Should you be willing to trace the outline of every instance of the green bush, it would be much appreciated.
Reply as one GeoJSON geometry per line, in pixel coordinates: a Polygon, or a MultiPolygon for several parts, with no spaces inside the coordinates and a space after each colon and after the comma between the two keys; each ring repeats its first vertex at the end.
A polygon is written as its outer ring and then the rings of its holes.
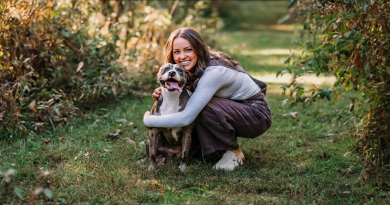
{"type": "Polygon", "coordinates": [[[350,0],[336,1],[301,1],[293,0],[290,6],[295,6],[295,12],[303,25],[301,45],[303,50],[302,54],[294,54],[285,61],[293,67],[278,74],[289,72],[293,74],[295,78],[301,76],[312,73],[319,75],[332,73],[337,79],[333,87],[322,90],[318,88],[311,90],[306,90],[293,80],[291,84],[282,86],[284,90],[290,88],[297,102],[309,103],[319,98],[333,99],[334,103],[346,91],[354,90],[362,92],[360,96],[350,107],[351,111],[358,106],[363,106],[362,113],[358,114],[355,149],[363,156],[366,167],[362,177],[366,178],[380,167],[390,164],[390,148],[389,144],[390,136],[390,129],[388,121],[388,113],[390,113],[390,67],[389,54],[390,44],[389,33],[390,11],[389,2],[380,0],[368,1],[362,0],[354,1],[350,0]]]}
{"type": "MultiPolygon", "coordinates": [[[[142,91],[156,86],[155,76],[162,61],[162,47],[170,32],[174,29],[181,26],[191,26],[197,29],[200,33],[211,34],[216,32],[219,20],[208,2],[181,3],[174,7],[166,2],[112,1],[104,0],[83,1],[79,0],[69,1],[55,1],[51,0],[37,1],[26,1],[4,0],[0,4],[0,138],[24,135],[33,130],[37,131],[47,124],[54,129],[58,123],[66,123],[68,116],[73,115],[82,116],[81,110],[93,108],[99,102],[131,94],[140,95],[142,91]],[[178,11],[178,18],[173,20],[171,15],[178,11]]],[[[210,43],[215,35],[208,35],[210,43]]]]}

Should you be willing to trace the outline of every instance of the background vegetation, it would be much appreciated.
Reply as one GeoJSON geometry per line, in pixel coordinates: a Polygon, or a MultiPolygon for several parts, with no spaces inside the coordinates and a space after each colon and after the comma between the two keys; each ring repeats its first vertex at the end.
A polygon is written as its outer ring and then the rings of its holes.
{"type": "Polygon", "coordinates": [[[351,112],[357,107],[361,107],[359,112],[355,113],[355,144],[357,152],[364,156],[363,162],[366,168],[364,175],[366,179],[381,167],[387,170],[390,162],[390,129],[388,121],[388,114],[390,110],[390,68],[388,58],[390,23],[389,14],[390,10],[389,1],[364,1],[353,1],[345,0],[343,1],[292,1],[291,6],[295,6],[295,15],[300,17],[303,24],[300,43],[303,51],[292,55],[285,61],[293,66],[286,70],[279,73],[291,73],[296,77],[312,73],[319,74],[333,74],[337,79],[333,85],[325,89],[317,88],[306,90],[293,80],[290,84],[284,85],[284,89],[291,88],[296,102],[301,102],[306,105],[320,98],[326,98],[336,103],[339,97],[351,90],[360,91],[359,95],[355,98],[350,107],[351,112]]]}
{"type": "MultiPolygon", "coordinates": [[[[390,204],[388,171],[383,169],[367,178],[367,167],[360,155],[355,155],[355,131],[362,132],[354,126],[359,124],[359,112],[370,106],[358,102],[359,91],[341,92],[344,88],[328,89],[339,79],[316,72],[319,76],[303,74],[297,71],[316,71],[303,58],[316,55],[313,61],[318,62],[337,57],[338,53],[325,55],[301,48],[299,44],[317,46],[326,45],[327,38],[315,38],[302,31],[293,30],[303,25],[274,24],[288,12],[290,17],[311,11],[314,17],[331,3],[317,2],[309,4],[290,2],[299,8],[287,10],[289,2],[281,1],[236,2],[184,1],[59,1],[7,1],[0,3],[0,97],[0,137],[0,202],[10,204],[28,203],[32,204],[49,203],[64,204],[87,203],[144,204],[175,204],[179,203],[208,204],[390,204]],[[274,124],[266,134],[253,140],[238,139],[246,157],[244,166],[233,172],[213,171],[212,166],[221,158],[221,153],[192,159],[185,175],[179,171],[177,161],[169,159],[157,170],[148,173],[144,144],[149,135],[141,120],[145,111],[150,109],[153,103],[150,94],[156,86],[155,73],[161,62],[161,47],[172,30],[182,26],[194,26],[207,41],[210,46],[227,52],[242,64],[252,75],[268,83],[267,99],[273,112],[274,124]],[[340,92],[335,105],[333,93],[340,92]],[[322,98],[330,97],[331,101],[318,101],[322,98]]],[[[324,22],[305,18],[306,26],[314,24],[320,26],[324,22]]],[[[330,61],[346,63],[351,60],[350,56],[330,61]]],[[[319,34],[320,30],[311,29],[312,33],[319,34]]],[[[352,76],[351,69],[345,75],[352,76]]]]}
{"type": "Polygon", "coordinates": [[[80,107],[82,110],[95,108],[97,102],[116,96],[125,96],[129,94],[140,95],[139,92],[155,86],[153,77],[161,63],[162,48],[169,33],[177,27],[190,26],[195,28],[206,37],[209,44],[213,46],[213,34],[221,26],[213,8],[209,6],[210,2],[176,2],[142,1],[54,1],[49,0],[39,1],[22,1],[9,0],[0,2],[0,43],[0,128],[1,138],[6,139],[12,136],[24,136],[34,129],[39,130],[43,123],[51,125],[54,130],[57,123],[65,123],[68,115],[82,115],[82,112],[76,112],[80,107]]]}

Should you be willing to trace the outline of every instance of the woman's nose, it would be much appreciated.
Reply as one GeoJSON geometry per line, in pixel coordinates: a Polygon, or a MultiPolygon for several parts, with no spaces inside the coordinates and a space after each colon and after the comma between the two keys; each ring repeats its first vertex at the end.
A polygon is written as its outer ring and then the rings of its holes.
{"type": "Polygon", "coordinates": [[[183,59],[186,57],[184,52],[181,52],[180,54],[180,58],[183,59]]]}

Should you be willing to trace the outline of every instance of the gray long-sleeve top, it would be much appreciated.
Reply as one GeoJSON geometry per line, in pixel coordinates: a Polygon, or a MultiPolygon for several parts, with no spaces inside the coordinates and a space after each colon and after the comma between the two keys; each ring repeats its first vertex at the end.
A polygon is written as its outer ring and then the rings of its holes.
{"type": "Polygon", "coordinates": [[[201,111],[211,99],[214,96],[235,100],[244,100],[249,98],[260,92],[259,86],[252,80],[248,74],[241,72],[222,66],[208,66],[205,70],[197,85],[197,87],[192,95],[183,111],[171,114],[155,116],[157,115],[151,115],[144,118],[144,124],[148,127],[163,127],[170,128],[187,126],[193,122],[201,111]]]}

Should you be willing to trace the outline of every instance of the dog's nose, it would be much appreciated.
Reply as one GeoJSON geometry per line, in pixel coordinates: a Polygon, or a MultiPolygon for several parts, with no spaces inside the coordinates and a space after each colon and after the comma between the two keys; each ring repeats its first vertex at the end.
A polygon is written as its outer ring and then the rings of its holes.
{"type": "Polygon", "coordinates": [[[176,72],[174,71],[169,71],[168,74],[169,77],[172,77],[176,75],[176,72]]]}

